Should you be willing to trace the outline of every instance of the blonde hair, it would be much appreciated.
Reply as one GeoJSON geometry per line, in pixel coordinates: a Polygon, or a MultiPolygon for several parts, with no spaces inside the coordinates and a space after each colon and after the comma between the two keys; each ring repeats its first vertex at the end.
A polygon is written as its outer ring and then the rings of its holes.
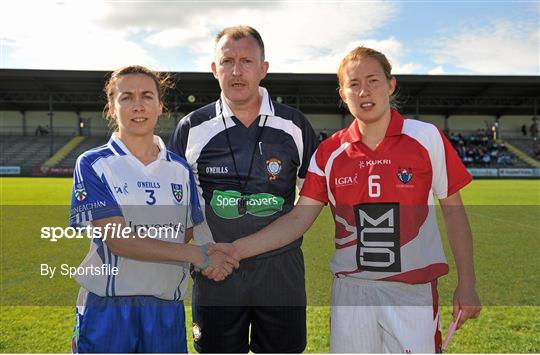
{"type": "MultiPolygon", "coordinates": [[[[390,63],[384,54],[380,52],[370,48],[359,46],[354,49],[347,54],[342,60],[338,68],[337,73],[339,83],[339,87],[342,88],[344,83],[344,75],[345,67],[351,62],[355,61],[359,61],[366,58],[372,58],[376,60],[381,66],[387,80],[390,81],[393,76],[391,72],[392,71],[392,67],[390,63]]],[[[389,100],[391,108],[397,109],[399,108],[399,104],[397,96],[397,89],[390,95],[389,100]]]]}
{"type": "Polygon", "coordinates": [[[343,84],[343,73],[347,64],[353,61],[359,61],[365,58],[373,58],[378,61],[382,68],[388,81],[393,77],[391,73],[392,67],[390,63],[384,54],[373,49],[361,46],[357,47],[348,53],[342,60],[338,68],[337,72],[340,88],[343,84]]]}

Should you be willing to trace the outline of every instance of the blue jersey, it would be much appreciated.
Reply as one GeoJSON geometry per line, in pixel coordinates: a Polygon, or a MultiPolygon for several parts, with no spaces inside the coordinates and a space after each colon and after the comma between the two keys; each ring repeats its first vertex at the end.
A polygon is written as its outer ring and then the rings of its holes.
{"type": "MultiPolygon", "coordinates": [[[[186,229],[203,221],[194,179],[190,169],[185,160],[168,151],[159,137],[154,136],[154,141],[161,151],[155,161],[147,165],[142,164],[114,134],[106,145],[86,152],[78,158],[75,169],[70,216],[70,226],[92,225],[92,221],[120,215],[135,234],[174,243],[184,243],[186,229]]],[[[107,266],[106,271],[113,267],[118,268],[118,274],[109,273],[79,275],[76,279],[83,288],[99,296],[118,296],[147,295],[169,300],[180,300],[186,296],[188,268],[184,263],[142,261],[114,255],[101,238],[94,238],[91,242],[90,250],[80,266],[87,268],[107,266]]]]}

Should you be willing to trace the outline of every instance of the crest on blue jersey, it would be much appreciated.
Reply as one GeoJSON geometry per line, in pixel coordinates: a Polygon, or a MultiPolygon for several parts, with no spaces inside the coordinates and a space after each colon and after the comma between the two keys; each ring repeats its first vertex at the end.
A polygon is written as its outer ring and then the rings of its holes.
{"type": "Polygon", "coordinates": [[[172,192],[175,199],[179,204],[182,201],[183,197],[183,187],[181,184],[177,184],[171,183],[172,192]]]}
{"type": "Polygon", "coordinates": [[[79,201],[83,201],[86,198],[87,194],[83,184],[81,183],[77,184],[76,185],[74,191],[75,198],[79,201]]]}
{"type": "Polygon", "coordinates": [[[412,180],[413,176],[412,170],[410,167],[409,169],[403,168],[399,168],[397,174],[397,176],[402,183],[406,184],[410,182],[412,180]]]}
{"type": "Polygon", "coordinates": [[[276,180],[282,168],[282,165],[280,160],[275,158],[273,158],[266,161],[266,166],[267,172],[270,174],[269,181],[276,180]]]}

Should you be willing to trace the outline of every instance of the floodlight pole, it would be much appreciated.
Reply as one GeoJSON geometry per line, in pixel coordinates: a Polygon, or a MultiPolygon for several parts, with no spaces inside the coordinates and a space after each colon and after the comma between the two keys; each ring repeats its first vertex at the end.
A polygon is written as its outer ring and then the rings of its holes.
{"type": "Polygon", "coordinates": [[[539,98],[537,96],[534,101],[534,108],[533,123],[535,123],[536,125],[538,118],[538,102],[539,98]]]}
{"type": "Polygon", "coordinates": [[[77,111],[76,113],[77,117],[78,133],[79,136],[83,136],[84,134],[83,135],[84,122],[82,117],[80,111],[77,111]]]}
{"type": "Polygon", "coordinates": [[[532,119],[533,123],[533,129],[531,133],[533,140],[533,151],[536,149],[538,142],[537,143],[538,137],[538,102],[539,98],[537,96],[534,101],[534,114],[532,119]]]}
{"type": "Polygon", "coordinates": [[[49,119],[49,123],[50,143],[50,153],[49,157],[53,155],[54,151],[53,147],[54,143],[54,139],[53,122],[53,107],[52,94],[53,93],[49,92],[49,114],[48,112],[49,119]]]}

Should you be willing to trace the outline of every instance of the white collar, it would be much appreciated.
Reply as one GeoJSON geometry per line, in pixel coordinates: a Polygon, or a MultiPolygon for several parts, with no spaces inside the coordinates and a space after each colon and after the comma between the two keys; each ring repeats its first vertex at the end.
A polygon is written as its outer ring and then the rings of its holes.
{"type": "MultiPolygon", "coordinates": [[[[108,145],[115,155],[133,155],[127,147],[117,136],[117,132],[114,132],[111,136],[108,145]]],[[[158,159],[167,160],[167,149],[162,139],[158,135],[153,135],[153,143],[157,145],[160,151],[159,152],[156,160],[158,159]]]]}
{"type": "MultiPolygon", "coordinates": [[[[259,87],[259,94],[262,98],[261,105],[259,111],[259,115],[274,116],[274,108],[267,90],[263,87],[259,87]]],[[[224,118],[229,118],[235,115],[232,110],[228,105],[225,99],[223,92],[222,91],[220,95],[220,99],[216,103],[216,117],[223,114],[224,118]]]]}

